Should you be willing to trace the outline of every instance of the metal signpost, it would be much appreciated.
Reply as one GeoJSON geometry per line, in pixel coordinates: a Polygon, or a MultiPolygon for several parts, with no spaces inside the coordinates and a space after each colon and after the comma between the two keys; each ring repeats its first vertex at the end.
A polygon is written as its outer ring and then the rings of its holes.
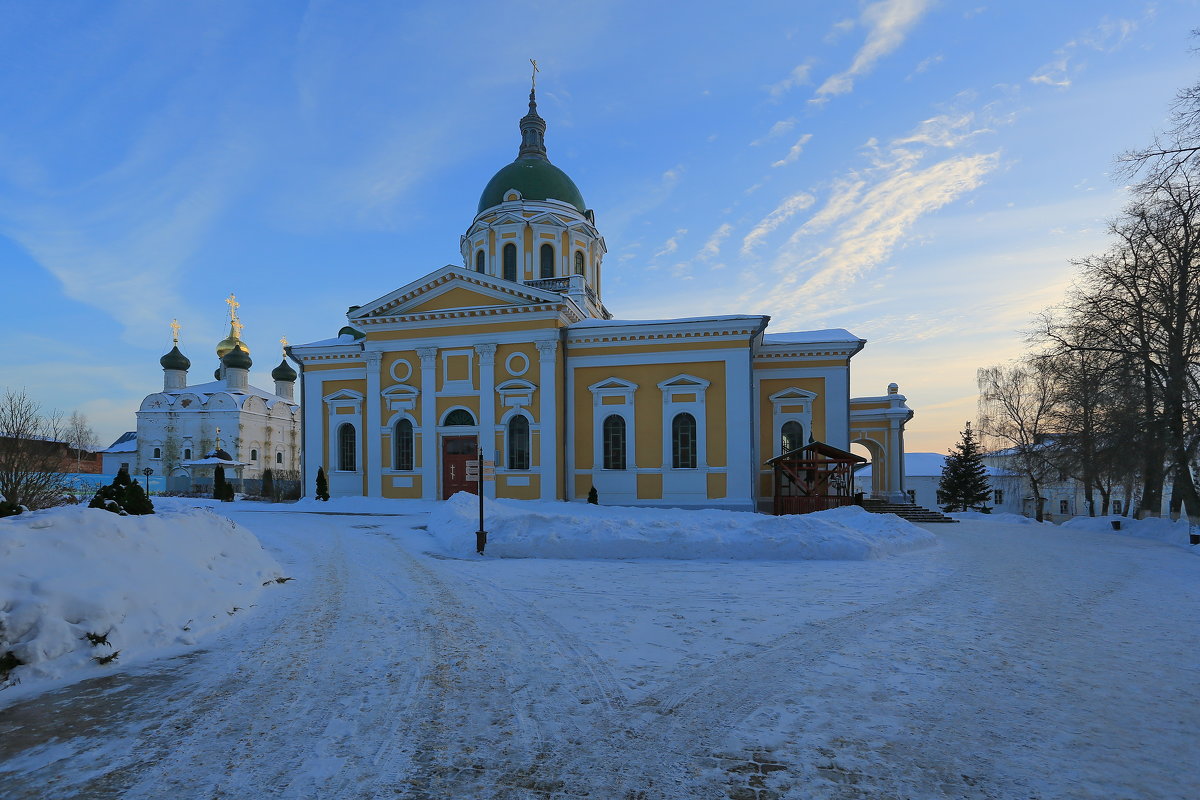
{"type": "Polygon", "coordinates": [[[483,459],[483,449],[479,447],[476,462],[469,462],[466,466],[466,480],[477,484],[477,492],[479,499],[479,526],[476,533],[477,541],[477,553],[483,555],[487,541],[487,533],[484,523],[484,481],[495,481],[495,461],[483,459]]]}

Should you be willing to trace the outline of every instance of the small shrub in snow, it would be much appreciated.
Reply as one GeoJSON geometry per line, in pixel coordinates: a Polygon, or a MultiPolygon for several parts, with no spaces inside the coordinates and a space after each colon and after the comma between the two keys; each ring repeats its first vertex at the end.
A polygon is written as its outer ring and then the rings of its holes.
{"type": "Polygon", "coordinates": [[[84,637],[90,642],[93,647],[102,645],[111,647],[111,644],[107,641],[108,633],[102,634],[98,634],[87,632],[84,637]]]}
{"type": "Polygon", "coordinates": [[[98,508],[122,515],[142,515],[155,513],[153,504],[140,485],[135,481],[123,485],[119,483],[122,473],[126,474],[124,479],[128,480],[128,475],[122,470],[110,485],[101,487],[97,492],[89,504],[89,508],[98,508]]]}
{"type": "Polygon", "coordinates": [[[115,651],[105,656],[96,656],[92,658],[98,664],[105,665],[117,660],[120,653],[120,651],[115,651]]]}
{"type": "Polygon", "coordinates": [[[23,507],[13,502],[1,499],[0,500],[0,517],[14,516],[23,512],[23,507]]]}
{"type": "Polygon", "coordinates": [[[587,498],[587,501],[589,504],[598,505],[598,493],[595,487],[593,485],[589,490],[587,498]]]}
{"type": "Polygon", "coordinates": [[[268,468],[263,471],[261,482],[261,496],[268,501],[274,501],[274,479],[272,470],[268,468]]]}

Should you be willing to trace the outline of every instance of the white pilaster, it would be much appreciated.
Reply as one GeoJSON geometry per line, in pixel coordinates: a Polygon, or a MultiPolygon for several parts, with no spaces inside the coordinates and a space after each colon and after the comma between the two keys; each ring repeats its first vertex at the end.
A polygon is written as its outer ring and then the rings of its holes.
{"type": "Polygon", "coordinates": [[[556,355],[558,347],[558,339],[536,342],[539,355],[539,384],[540,396],[539,415],[540,445],[540,498],[544,500],[555,500],[558,482],[557,457],[558,454],[556,398],[556,355]]]}
{"type": "Polygon", "coordinates": [[[381,416],[380,372],[381,353],[368,350],[365,354],[366,366],[366,424],[362,440],[367,449],[366,469],[367,497],[381,497],[382,473],[382,437],[380,433],[381,416]]]}
{"type": "Polygon", "coordinates": [[[727,474],[726,499],[752,509],[756,498],[756,488],[755,481],[758,470],[752,451],[753,444],[758,441],[757,414],[752,406],[751,351],[747,348],[731,351],[725,363],[725,407],[724,411],[726,432],[727,474]]]}
{"type": "Polygon", "coordinates": [[[437,347],[422,347],[417,349],[421,364],[420,409],[421,456],[422,492],[423,499],[431,500],[438,499],[437,419],[436,414],[436,369],[437,347]]]}
{"type": "MultiPolygon", "coordinates": [[[[479,445],[483,451],[485,459],[492,459],[495,455],[495,397],[494,364],[497,345],[493,343],[475,344],[475,350],[478,355],[480,380],[479,389],[480,408],[479,423],[479,445]]],[[[496,481],[483,481],[481,476],[482,487],[486,497],[496,497],[496,481]]]]}
{"type": "MultiPolygon", "coordinates": [[[[325,405],[322,399],[322,385],[319,372],[310,372],[303,374],[304,388],[303,395],[304,403],[302,407],[304,440],[302,464],[303,470],[303,480],[302,495],[308,497],[315,496],[317,469],[325,465],[323,441],[323,410],[325,405]]],[[[197,457],[203,457],[201,452],[197,457]]]]}

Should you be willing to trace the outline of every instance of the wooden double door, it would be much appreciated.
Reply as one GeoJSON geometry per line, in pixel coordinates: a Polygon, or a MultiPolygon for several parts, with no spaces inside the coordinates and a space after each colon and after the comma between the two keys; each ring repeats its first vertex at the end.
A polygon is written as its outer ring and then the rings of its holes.
{"type": "Polygon", "coordinates": [[[442,438],[442,476],[443,500],[461,491],[477,493],[478,482],[467,480],[467,465],[476,462],[478,455],[478,444],[476,436],[447,436],[442,438]]]}

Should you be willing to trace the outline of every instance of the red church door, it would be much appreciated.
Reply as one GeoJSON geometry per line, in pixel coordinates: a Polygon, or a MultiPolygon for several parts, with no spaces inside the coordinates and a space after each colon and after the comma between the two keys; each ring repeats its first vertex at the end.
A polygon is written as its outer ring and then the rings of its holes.
{"type": "Polygon", "coordinates": [[[442,472],[443,500],[457,492],[464,491],[476,493],[478,484],[467,481],[467,465],[478,459],[477,436],[447,436],[442,439],[442,472]]]}

